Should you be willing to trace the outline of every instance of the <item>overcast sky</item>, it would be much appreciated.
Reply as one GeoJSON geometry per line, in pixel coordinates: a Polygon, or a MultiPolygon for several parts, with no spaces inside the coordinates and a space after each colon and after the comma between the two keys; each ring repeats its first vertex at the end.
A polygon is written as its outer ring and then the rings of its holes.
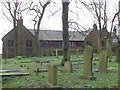
{"type": "MultiPolygon", "coordinates": [[[[62,5],[61,0],[52,0],[52,2],[48,7],[45,13],[45,15],[42,21],[41,29],[54,30],[62,30],[62,9],[61,11],[62,5]],[[56,14],[52,16],[52,13],[53,13],[57,10],[58,10],[60,11],[56,13],[56,14]],[[50,11],[52,11],[52,12],[51,14],[50,11]],[[54,2],[56,3],[53,3],[54,2]]],[[[79,13],[79,19],[78,23],[87,29],[90,28],[92,28],[92,26],[95,20],[94,19],[91,13],[88,11],[87,10],[84,6],[85,5],[83,5],[79,3],[78,4],[80,8],[81,9],[76,9],[76,6],[74,2],[69,5],[69,9],[72,11],[77,12],[78,15],[79,13]]],[[[0,53],[2,53],[2,40],[1,40],[4,35],[5,35],[11,30],[13,26],[11,22],[9,22],[3,14],[3,9],[4,9],[2,5],[0,3],[0,53]]],[[[107,11],[108,17],[109,19],[113,18],[114,15],[116,11],[117,5],[119,0],[107,0],[108,4],[107,7],[108,7],[107,11]]],[[[24,21],[23,22],[24,25],[29,29],[33,29],[33,26],[32,17],[29,16],[31,15],[27,15],[27,17],[24,13],[22,16],[24,21]]],[[[72,19],[77,20],[77,16],[73,13],[69,12],[69,19],[72,19]]],[[[4,1],[6,0],[0,0],[0,2],[4,1]]],[[[9,16],[9,13],[6,15],[9,16]]],[[[86,0],[84,1],[88,1],[90,0],[86,0]]],[[[110,24],[110,20],[109,23],[107,24],[110,24]]],[[[33,0],[36,1],[38,0],[33,0]]],[[[116,23],[117,25],[117,20],[116,23]]]]}

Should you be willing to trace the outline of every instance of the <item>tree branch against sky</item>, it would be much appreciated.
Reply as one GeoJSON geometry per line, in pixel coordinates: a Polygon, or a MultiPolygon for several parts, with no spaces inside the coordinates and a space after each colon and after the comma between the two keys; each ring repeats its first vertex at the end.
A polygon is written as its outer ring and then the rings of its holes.
{"type": "Polygon", "coordinates": [[[31,12],[35,14],[30,17],[34,17],[33,21],[34,23],[34,31],[35,35],[36,49],[36,56],[38,56],[38,52],[39,48],[38,49],[39,45],[39,35],[41,22],[43,18],[45,11],[48,5],[50,4],[51,0],[48,0],[44,2],[41,0],[38,1],[40,2],[36,2],[36,3],[31,0],[30,0],[31,2],[30,6],[29,7],[29,12],[33,11],[34,12],[31,12]]]}
{"type": "Polygon", "coordinates": [[[69,32],[68,27],[69,29],[68,22],[68,13],[69,7],[68,9],[69,4],[69,0],[62,0],[62,8],[63,6],[62,11],[62,17],[63,31],[63,35],[62,33],[63,39],[63,44],[64,42],[63,51],[63,60],[61,61],[61,65],[64,66],[65,62],[70,60],[70,57],[69,52],[70,54],[69,49],[69,32]]]}
{"type": "MultiPolygon", "coordinates": [[[[93,22],[97,22],[96,21],[93,15],[94,14],[92,14],[85,8],[83,4],[78,1],[80,0],[69,0],[71,1],[69,5],[69,20],[71,23],[69,25],[73,24],[73,22],[77,23],[78,25],[68,26],[74,28],[72,29],[69,28],[69,30],[77,29],[78,31],[78,27],[76,26],[79,26],[79,29],[85,31],[85,29],[87,30],[88,28],[92,28],[93,22]],[[75,28],[73,27],[75,26],[75,28]],[[82,28],[83,27],[85,28],[82,28]]],[[[61,0],[51,0],[51,1],[53,3],[48,6],[49,10],[47,9],[44,16],[44,20],[42,20],[41,27],[41,28],[45,27],[47,29],[58,30],[62,30],[62,24],[61,20],[62,16],[62,11],[61,6],[62,8],[61,0]],[[57,19],[57,24],[56,22],[57,19]],[[51,13],[50,11],[51,9],[51,13]],[[47,17],[49,18],[46,18],[47,17]]],[[[111,20],[115,14],[115,8],[114,10],[115,6],[114,4],[115,2],[118,6],[118,1],[120,0],[107,0],[107,7],[109,7],[105,10],[107,10],[108,17],[107,15],[108,22],[107,26],[108,28],[109,26],[108,31],[110,31],[110,28],[111,20]]],[[[0,13],[1,19],[0,17],[1,25],[0,23],[1,30],[5,30],[3,32],[5,33],[1,33],[0,38],[12,29],[13,25],[13,24],[8,22],[7,18],[4,17],[6,16],[3,16],[2,10],[0,13]],[[2,23],[6,23],[7,24],[7,28],[4,24],[2,23]]],[[[34,25],[34,23],[31,23],[30,18],[34,19],[35,18],[30,15],[27,15],[27,17],[25,13],[27,12],[22,12],[23,20],[24,20],[24,24],[28,29],[32,29],[34,25]]],[[[13,21],[11,17],[10,16],[9,12],[7,10],[2,3],[0,6],[0,8],[4,10],[5,15],[8,17],[9,21],[13,21]]],[[[113,26],[118,23],[118,19],[115,19],[113,26]]],[[[25,4],[23,4],[23,8],[22,6],[21,10],[25,8],[26,8],[25,4]]],[[[87,2],[91,0],[81,0],[84,1],[87,3],[87,2]]],[[[1,0],[0,2],[4,2],[7,0],[1,0]]],[[[42,0],[42,4],[44,1],[46,0],[42,0]]],[[[31,14],[34,14],[32,10],[31,14]]],[[[31,0],[26,0],[30,2],[31,0]]],[[[39,1],[37,0],[32,0],[34,1],[39,1]]],[[[26,1],[22,0],[25,1],[21,3],[26,3],[24,2],[26,1]]],[[[14,0],[10,0],[8,1],[12,1],[14,0]]],[[[23,1],[21,0],[19,0],[21,1],[23,1]]]]}
{"type": "Polygon", "coordinates": [[[28,3],[28,1],[27,0],[23,0],[25,1],[23,2],[20,0],[4,0],[4,2],[1,2],[4,8],[3,9],[3,14],[10,22],[12,18],[13,26],[14,27],[15,27],[19,18],[20,18],[21,15],[22,17],[22,13],[29,8],[26,6],[28,3]],[[6,11],[10,13],[8,14],[4,11],[8,10],[6,11]]]}

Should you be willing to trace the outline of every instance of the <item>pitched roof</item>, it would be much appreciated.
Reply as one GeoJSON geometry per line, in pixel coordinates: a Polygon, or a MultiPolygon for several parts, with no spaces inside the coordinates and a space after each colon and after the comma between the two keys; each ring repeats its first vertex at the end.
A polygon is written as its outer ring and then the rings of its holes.
{"type": "MultiPolygon", "coordinates": [[[[40,30],[39,35],[39,40],[63,40],[62,33],[62,31],[58,30],[60,31],[52,30],[40,30]]],[[[85,35],[76,31],[69,31],[69,33],[70,39],[68,40],[73,41],[83,41],[85,37],[85,35]]],[[[35,35],[34,32],[34,30],[33,29],[29,29],[30,32],[34,35],[35,35]]]]}

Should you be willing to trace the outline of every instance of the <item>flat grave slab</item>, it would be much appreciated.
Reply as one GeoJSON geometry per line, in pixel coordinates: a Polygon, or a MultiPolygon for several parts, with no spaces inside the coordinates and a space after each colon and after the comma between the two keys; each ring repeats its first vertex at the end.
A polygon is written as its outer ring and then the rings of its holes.
{"type": "Polygon", "coordinates": [[[84,60],[72,60],[69,62],[79,62],[84,60]]]}
{"type": "MultiPolygon", "coordinates": [[[[82,68],[77,68],[73,69],[74,71],[83,70],[85,69],[82,68]]],[[[92,71],[97,71],[98,73],[98,69],[92,69],[92,71]]],[[[112,70],[114,68],[107,68],[107,70],[112,70]]]]}
{"type": "Polygon", "coordinates": [[[59,59],[47,59],[47,61],[57,61],[59,59]]]}
{"type": "Polygon", "coordinates": [[[33,62],[35,61],[20,61],[20,63],[28,63],[33,62]]]}
{"type": "Polygon", "coordinates": [[[0,73],[0,76],[21,76],[30,75],[30,73],[0,73]]]}
{"type": "Polygon", "coordinates": [[[84,64],[84,62],[80,62],[76,63],[72,63],[72,65],[77,65],[84,64]]]}
{"type": "MultiPolygon", "coordinates": [[[[39,73],[44,72],[48,72],[48,69],[42,69],[37,72],[39,73]]],[[[73,71],[85,70],[83,68],[74,68],[73,71]]],[[[98,69],[92,69],[92,71],[94,71],[98,72],[98,69]]],[[[114,68],[107,68],[107,70],[112,70],[114,68]]],[[[65,71],[61,69],[60,69],[57,70],[63,72],[65,71]]],[[[35,72],[36,74],[36,71],[32,71],[35,72]]]]}
{"type": "Polygon", "coordinates": [[[15,72],[24,70],[26,69],[19,69],[15,70],[0,70],[0,72],[15,72]]]}

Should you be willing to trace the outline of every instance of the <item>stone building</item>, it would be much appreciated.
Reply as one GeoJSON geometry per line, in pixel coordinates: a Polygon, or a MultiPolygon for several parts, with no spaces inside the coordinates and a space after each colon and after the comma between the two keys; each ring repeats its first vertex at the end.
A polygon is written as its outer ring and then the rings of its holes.
{"type": "MultiPolygon", "coordinates": [[[[16,27],[14,28],[9,32],[2,38],[3,44],[3,52],[2,54],[3,58],[12,58],[16,56],[26,56],[31,57],[36,56],[35,53],[36,48],[35,41],[35,37],[34,30],[30,29],[27,29],[23,24],[23,20],[22,18],[18,20],[18,23],[16,27]]],[[[39,35],[39,51],[38,49],[39,55],[37,56],[53,55],[55,51],[55,49],[62,49],[63,47],[62,31],[48,30],[40,30],[39,35]]],[[[79,33],[76,31],[70,31],[69,33],[70,39],[69,37],[70,43],[70,49],[78,49],[80,53],[81,50],[83,50],[84,42],[84,36],[85,38],[84,34],[79,33]]]]}
{"type": "Polygon", "coordinates": [[[107,40],[108,38],[110,42],[109,42],[111,47],[114,53],[116,49],[119,45],[119,39],[115,32],[109,33],[111,32],[108,32],[106,28],[103,28],[101,32],[98,30],[97,31],[97,27],[94,23],[93,28],[89,34],[88,32],[88,36],[87,34],[84,41],[84,45],[90,45],[92,48],[93,46],[94,52],[95,53],[99,52],[100,47],[102,49],[106,49],[107,47],[107,40]]]}
{"type": "Polygon", "coordinates": [[[100,47],[102,49],[106,49],[107,42],[105,41],[108,39],[112,40],[111,39],[110,33],[106,30],[108,29],[104,28],[103,27],[102,31],[97,30],[97,27],[95,23],[93,26],[93,28],[90,33],[86,36],[84,41],[84,45],[91,45],[89,46],[93,47],[94,54],[95,53],[99,52],[100,47]]]}
{"type": "MultiPolygon", "coordinates": [[[[27,29],[23,24],[23,20],[24,19],[20,18],[16,27],[14,28],[9,32],[2,38],[3,44],[3,50],[2,57],[5,58],[14,58],[16,56],[25,56],[32,57],[36,56],[35,51],[36,51],[35,34],[33,29],[27,29]]],[[[87,45],[89,45],[93,47],[95,53],[97,53],[99,51],[99,47],[101,44],[101,48],[105,49],[106,47],[106,39],[111,39],[112,43],[112,46],[118,45],[115,40],[117,39],[119,41],[115,34],[113,32],[112,36],[112,40],[109,35],[110,35],[108,31],[104,28],[101,32],[101,34],[99,30],[97,30],[97,27],[94,23],[93,28],[92,30],[91,30],[79,32],[75,31],[69,31],[69,37],[70,51],[71,55],[73,53],[74,55],[76,51],[80,53],[84,50],[84,46],[87,45]],[[101,43],[97,42],[99,41],[100,34],[101,36],[101,43]]],[[[62,31],[58,30],[40,30],[39,35],[39,41],[38,56],[46,56],[55,55],[56,49],[58,50],[58,54],[61,55],[63,54],[63,42],[62,31]]]]}

